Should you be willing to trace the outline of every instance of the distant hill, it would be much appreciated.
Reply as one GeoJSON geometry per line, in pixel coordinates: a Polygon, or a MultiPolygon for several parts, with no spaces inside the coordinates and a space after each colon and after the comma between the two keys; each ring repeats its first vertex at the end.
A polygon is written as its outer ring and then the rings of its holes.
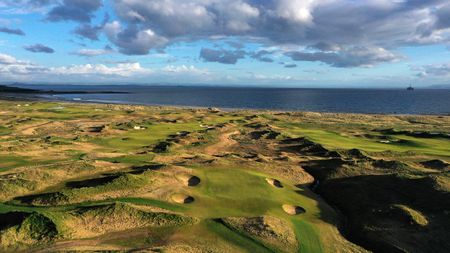
{"type": "Polygon", "coordinates": [[[0,85],[0,93],[16,93],[37,94],[125,94],[130,92],[105,91],[88,91],[72,90],[68,91],[40,90],[16,87],[4,85],[0,85]]]}
{"type": "Polygon", "coordinates": [[[18,93],[39,93],[39,91],[38,90],[28,89],[21,88],[8,86],[2,85],[0,85],[0,92],[18,93]]]}

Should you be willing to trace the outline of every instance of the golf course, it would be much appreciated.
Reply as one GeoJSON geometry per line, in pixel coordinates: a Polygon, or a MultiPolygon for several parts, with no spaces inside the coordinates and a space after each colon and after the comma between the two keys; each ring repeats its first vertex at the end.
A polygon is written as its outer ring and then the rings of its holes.
{"type": "Polygon", "coordinates": [[[187,108],[110,104],[92,104],[61,102],[18,101],[0,101],[0,252],[291,252],[309,253],[346,252],[448,252],[450,245],[450,116],[378,115],[238,110],[224,111],[213,108],[187,108]]]}

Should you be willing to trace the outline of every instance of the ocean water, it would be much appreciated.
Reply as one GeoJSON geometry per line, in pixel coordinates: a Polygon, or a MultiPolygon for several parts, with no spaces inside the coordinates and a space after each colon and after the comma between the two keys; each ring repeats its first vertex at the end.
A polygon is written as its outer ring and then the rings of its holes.
{"type": "Polygon", "coordinates": [[[155,105],[164,105],[202,107],[212,107],[238,109],[256,109],[302,111],[329,112],[367,113],[384,114],[439,114],[450,115],[450,90],[438,89],[417,89],[411,92],[404,89],[307,89],[285,88],[252,88],[218,87],[142,86],[132,86],[120,85],[98,86],[27,86],[33,88],[37,88],[51,90],[116,91],[131,92],[127,94],[73,94],[50,96],[53,98],[74,101],[155,105]]]}

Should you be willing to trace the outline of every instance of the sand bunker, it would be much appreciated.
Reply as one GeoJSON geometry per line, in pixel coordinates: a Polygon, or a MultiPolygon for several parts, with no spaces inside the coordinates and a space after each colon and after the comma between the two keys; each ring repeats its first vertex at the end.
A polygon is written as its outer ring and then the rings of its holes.
{"type": "Polygon", "coordinates": [[[279,180],[271,178],[266,178],[266,181],[271,185],[278,188],[283,188],[283,186],[281,182],[279,180]]]}
{"type": "Polygon", "coordinates": [[[185,185],[193,187],[193,186],[197,186],[201,181],[199,177],[187,174],[183,174],[176,177],[185,184],[185,185]]]}
{"type": "Polygon", "coordinates": [[[284,204],[283,206],[282,204],[282,208],[287,214],[294,215],[295,215],[307,212],[306,211],[306,210],[299,206],[290,205],[288,204],[284,204]]]}
{"type": "Polygon", "coordinates": [[[172,195],[172,200],[177,203],[184,204],[192,203],[194,200],[195,199],[191,196],[183,194],[176,194],[172,195]]]}

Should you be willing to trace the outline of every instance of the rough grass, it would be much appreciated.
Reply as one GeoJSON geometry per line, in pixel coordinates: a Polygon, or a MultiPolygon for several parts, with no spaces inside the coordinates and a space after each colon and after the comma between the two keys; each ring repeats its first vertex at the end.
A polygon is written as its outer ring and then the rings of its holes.
{"type": "Polygon", "coordinates": [[[259,217],[246,218],[242,217],[231,217],[222,219],[223,224],[239,233],[242,233],[250,237],[254,240],[265,246],[273,251],[286,252],[293,252],[298,251],[298,245],[296,237],[290,223],[278,218],[270,216],[263,216],[259,217]]]}
{"type": "Polygon", "coordinates": [[[63,205],[93,200],[97,200],[98,195],[106,196],[126,195],[130,192],[143,186],[146,184],[151,183],[151,178],[144,174],[142,175],[124,174],[113,179],[109,182],[93,187],[68,188],[57,192],[39,195],[31,199],[31,203],[35,205],[63,205]]]}
{"type": "Polygon", "coordinates": [[[149,212],[141,210],[119,202],[111,204],[97,205],[78,208],[69,212],[63,222],[65,226],[70,228],[71,232],[69,235],[72,238],[85,238],[112,232],[121,231],[133,228],[147,227],[180,226],[193,223],[193,219],[174,214],[155,212],[149,212]]]}
{"type": "Polygon", "coordinates": [[[11,213],[1,214],[0,219],[9,219],[7,220],[2,220],[2,222],[12,221],[10,223],[0,228],[0,248],[8,248],[8,249],[34,245],[38,244],[47,243],[53,240],[58,234],[55,224],[48,218],[41,214],[35,213],[31,213],[9,212],[11,213]]]}

